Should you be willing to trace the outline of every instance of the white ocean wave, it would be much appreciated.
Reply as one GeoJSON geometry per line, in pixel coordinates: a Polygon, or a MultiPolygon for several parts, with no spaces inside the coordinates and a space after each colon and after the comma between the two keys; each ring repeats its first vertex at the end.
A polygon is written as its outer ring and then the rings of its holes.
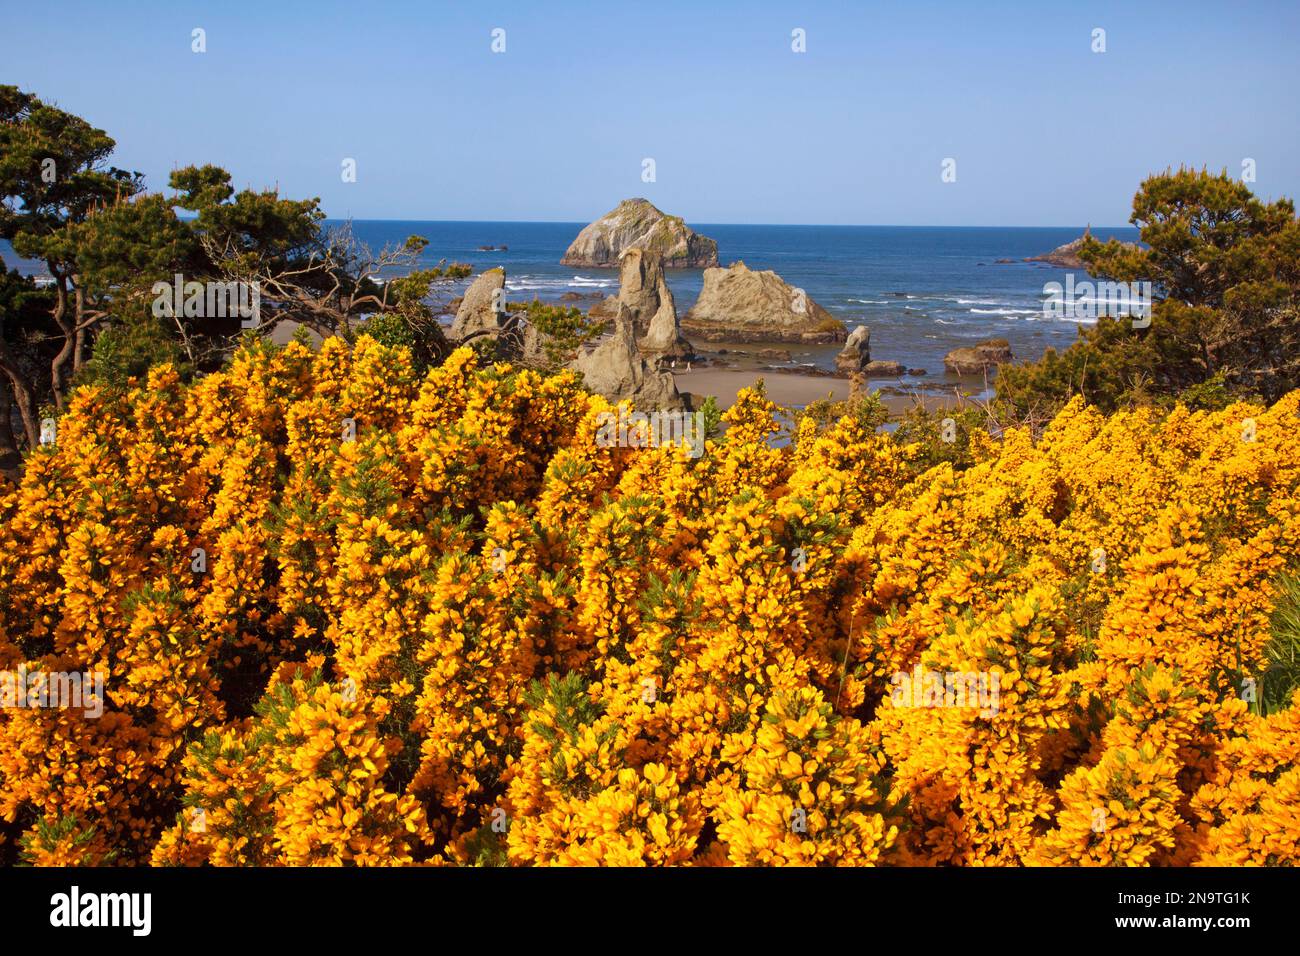
{"type": "MultiPolygon", "coordinates": [[[[1095,317],[1093,318],[1057,316],[1042,316],[1049,321],[1056,321],[1071,322],[1076,324],[1091,325],[1096,324],[1097,320],[1095,317]]],[[[1036,319],[1032,319],[1029,321],[1036,321],[1036,319]]]]}
{"type": "Polygon", "coordinates": [[[616,279],[599,279],[581,276],[570,277],[550,277],[522,275],[512,278],[507,278],[505,285],[508,291],[536,291],[582,289],[599,289],[617,287],[618,283],[616,279]]]}

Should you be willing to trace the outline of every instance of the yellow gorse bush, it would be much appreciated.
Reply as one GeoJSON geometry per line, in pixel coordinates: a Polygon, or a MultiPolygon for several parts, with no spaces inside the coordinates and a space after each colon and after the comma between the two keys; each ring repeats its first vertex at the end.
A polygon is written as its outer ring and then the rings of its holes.
{"type": "Polygon", "coordinates": [[[1300,392],[1267,409],[1240,403],[1220,412],[1096,411],[1071,403],[1036,441],[1022,431],[972,438],[973,465],[922,468],[922,454],[850,416],[824,427],[804,418],[783,444],[779,412],[759,391],[744,391],[701,458],[675,447],[601,447],[594,437],[608,405],[572,376],[482,366],[464,349],[420,379],[408,353],[363,337],[355,344],[244,346],[227,369],[187,386],[166,366],[122,394],[83,388],[58,424],[57,443],[32,453],[20,484],[0,491],[0,669],[103,674],[103,715],[56,707],[0,709],[0,856],[39,864],[394,865],[1293,865],[1300,847],[1300,706],[1264,715],[1240,698],[1264,671],[1279,577],[1300,560],[1300,392]]]}

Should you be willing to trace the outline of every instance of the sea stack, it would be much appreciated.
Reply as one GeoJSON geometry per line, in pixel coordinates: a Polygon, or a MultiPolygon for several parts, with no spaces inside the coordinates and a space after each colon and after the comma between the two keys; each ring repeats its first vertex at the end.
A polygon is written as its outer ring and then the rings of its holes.
{"type": "Polygon", "coordinates": [[[648,357],[680,358],[690,356],[693,352],[689,343],[682,337],[676,311],[674,298],[664,276],[661,257],[655,253],[637,248],[626,250],[621,259],[620,290],[617,300],[617,309],[629,316],[641,352],[648,357]]]}
{"type": "Polygon", "coordinates": [[[641,411],[679,409],[685,406],[670,373],[657,371],[644,358],[637,347],[630,317],[621,311],[614,321],[614,332],[590,350],[581,352],[568,367],[582,374],[586,388],[612,401],[629,400],[641,411]]]}
{"type": "Polygon", "coordinates": [[[683,333],[694,339],[719,342],[754,343],[797,343],[818,344],[844,342],[848,336],[844,324],[815,302],[803,290],[785,283],[774,271],[752,271],[739,261],[726,268],[710,268],[704,272],[702,290],[698,299],[681,321],[683,333]]]}
{"type": "Polygon", "coordinates": [[[634,248],[657,254],[665,268],[706,268],[718,264],[716,241],[697,234],[679,217],[665,214],[644,198],[625,199],[613,210],[583,229],[569,247],[561,261],[562,265],[581,267],[614,268],[619,266],[623,253],[634,248]]]}

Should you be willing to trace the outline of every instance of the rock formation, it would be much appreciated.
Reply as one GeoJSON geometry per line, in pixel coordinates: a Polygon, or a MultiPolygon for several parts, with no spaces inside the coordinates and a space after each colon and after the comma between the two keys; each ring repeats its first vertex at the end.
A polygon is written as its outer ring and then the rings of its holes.
{"type": "Polygon", "coordinates": [[[582,374],[585,387],[613,401],[629,399],[637,410],[679,409],[685,406],[670,373],[656,371],[638,351],[630,317],[621,312],[614,322],[614,333],[596,345],[594,349],[580,353],[569,367],[582,374]]]}
{"type": "Polygon", "coordinates": [[[504,296],[505,268],[497,267],[485,271],[478,276],[468,288],[461,302],[450,330],[450,338],[459,341],[472,334],[496,329],[499,325],[501,312],[505,309],[504,296]]]}
{"type": "MultiPolygon", "coordinates": [[[[1088,267],[1086,262],[1079,257],[1078,253],[1086,241],[1091,238],[1090,225],[1082,236],[1047,253],[1037,256],[1027,257],[1022,261],[1029,262],[1042,262],[1072,270],[1086,271],[1088,267]]],[[[1140,247],[1132,243],[1123,244],[1135,249],[1140,247]]],[[[998,262],[1008,262],[1012,260],[998,260],[998,262]]]]}
{"type": "Polygon", "coordinates": [[[799,289],[789,285],[772,271],[752,271],[739,261],[726,268],[711,268],[704,271],[702,291],[697,301],[681,322],[682,331],[688,336],[709,341],[752,342],[833,343],[846,341],[847,332],[843,324],[799,289]]]}
{"type": "Polygon", "coordinates": [[[904,366],[900,363],[893,361],[878,361],[867,362],[861,370],[864,375],[871,377],[887,376],[892,377],[902,376],[905,372],[904,366]]]}
{"type": "Polygon", "coordinates": [[[665,215],[647,200],[638,198],[625,200],[609,213],[584,228],[570,246],[561,260],[561,264],[578,267],[617,267],[624,251],[635,248],[658,254],[662,258],[663,266],[670,268],[705,268],[717,265],[717,242],[696,233],[679,217],[665,215]]]}
{"type": "Polygon", "coordinates": [[[635,248],[624,253],[621,261],[620,290],[617,302],[617,311],[628,314],[642,354],[653,357],[680,358],[692,355],[694,351],[681,333],[673,295],[666,282],[660,256],[635,248]]]}
{"type": "MultiPolygon", "coordinates": [[[[685,406],[671,374],[655,370],[638,348],[631,310],[620,302],[614,321],[614,332],[591,348],[583,349],[566,367],[582,374],[587,388],[613,401],[630,399],[638,410],[679,409],[685,406]]],[[[495,296],[496,290],[504,290],[505,270],[498,268],[481,274],[466,292],[450,332],[456,342],[469,342],[490,336],[495,344],[489,352],[495,360],[512,362],[528,367],[545,367],[550,361],[546,351],[547,336],[528,320],[524,311],[507,310],[502,296],[495,296]]],[[[671,345],[679,338],[670,294],[666,300],[667,312],[658,307],[648,321],[647,338],[661,337],[671,345]]]]}
{"type": "Polygon", "coordinates": [[[990,339],[970,347],[960,347],[949,352],[944,359],[945,368],[950,372],[960,375],[982,374],[989,369],[1011,361],[1014,357],[1006,339],[990,339]]]}
{"type": "Polygon", "coordinates": [[[841,352],[836,356],[835,363],[837,371],[848,374],[863,369],[870,361],[870,332],[868,326],[862,325],[854,329],[849,335],[841,352]]]}

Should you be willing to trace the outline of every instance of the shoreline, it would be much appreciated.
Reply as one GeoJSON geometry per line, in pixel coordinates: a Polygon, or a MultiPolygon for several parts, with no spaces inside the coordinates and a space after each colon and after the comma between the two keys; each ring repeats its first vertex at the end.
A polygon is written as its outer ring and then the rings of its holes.
{"type": "MultiPolygon", "coordinates": [[[[725,410],[733,405],[740,390],[752,386],[762,379],[769,399],[783,407],[803,407],[822,398],[841,402],[849,396],[850,382],[844,378],[755,369],[746,370],[734,369],[702,368],[697,370],[672,372],[678,392],[690,394],[695,402],[713,395],[720,409],[725,410]]],[[[930,410],[953,407],[982,397],[982,389],[964,389],[954,385],[948,394],[919,389],[907,390],[885,385],[892,391],[881,390],[880,398],[892,417],[898,417],[919,404],[930,410]]]]}

